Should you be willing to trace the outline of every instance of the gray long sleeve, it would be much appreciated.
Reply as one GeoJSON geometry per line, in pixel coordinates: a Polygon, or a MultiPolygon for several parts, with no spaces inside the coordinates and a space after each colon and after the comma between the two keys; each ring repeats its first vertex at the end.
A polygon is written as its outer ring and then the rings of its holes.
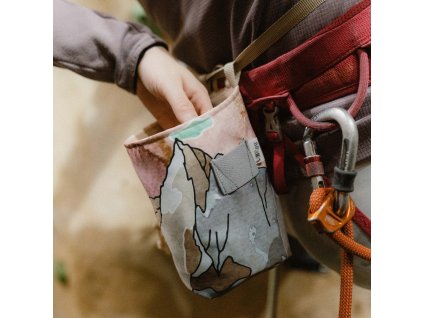
{"type": "Polygon", "coordinates": [[[153,46],[158,45],[166,47],[166,43],[153,34],[147,27],[129,22],[123,22],[97,12],[63,0],[54,0],[53,57],[53,65],[71,70],[85,77],[100,81],[111,82],[134,94],[136,88],[137,70],[137,64],[146,50],[153,46]]]}

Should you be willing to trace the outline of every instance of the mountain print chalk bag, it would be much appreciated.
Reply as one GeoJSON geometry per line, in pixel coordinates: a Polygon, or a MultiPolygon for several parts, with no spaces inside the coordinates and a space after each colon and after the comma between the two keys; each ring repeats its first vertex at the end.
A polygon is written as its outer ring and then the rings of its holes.
{"type": "Polygon", "coordinates": [[[184,284],[192,291],[208,298],[219,296],[254,275],[272,267],[283,261],[290,255],[290,251],[280,206],[266,172],[266,164],[259,144],[249,121],[248,116],[237,86],[229,92],[224,100],[208,112],[190,121],[141,140],[136,134],[124,142],[134,167],[150,198],[160,225],[160,229],[171,252],[175,266],[184,284]]]}

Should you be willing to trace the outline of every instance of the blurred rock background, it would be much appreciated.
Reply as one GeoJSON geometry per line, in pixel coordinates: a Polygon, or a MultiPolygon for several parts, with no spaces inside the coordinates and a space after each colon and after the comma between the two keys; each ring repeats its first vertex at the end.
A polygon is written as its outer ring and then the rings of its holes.
{"type": "MultiPolygon", "coordinates": [[[[154,119],[136,97],[112,85],[89,80],[65,70],[55,68],[53,72],[54,78],[54,285],[54,318],[115,317],[132,318],[197,317],[265,317],[265,310],[267,274],[260,274],[221,298],[208,300],[193,294],[181,283],[170,258],[156,247],[158,235],[154,228],[155,218],[147,196],[132,167],[123,145],[125,138],[153,123],[154,119]]],[[[279,282],[278,317],[283,318],[308,317],[312,318],[337,317],[339,290],[339,276],[334,272],[314,273],[282,268],[279,282]]],[[[112,15],[122,20],[134,20],[140,9],[136,1],[126,0],[79,0],[80,4],[112,15]]],[[[354,291],[353,317],[370,317],[370,291],[356,287],[354,291]]]]}

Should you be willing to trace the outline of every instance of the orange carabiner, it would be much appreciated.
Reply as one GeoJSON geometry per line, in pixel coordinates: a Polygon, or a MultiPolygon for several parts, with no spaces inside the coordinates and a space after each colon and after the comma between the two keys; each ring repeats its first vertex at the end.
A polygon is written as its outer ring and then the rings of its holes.
{"type": "Polygon", "coordinates": [[[335,210],[334,209],[336,198],[336,190],[332,188],[325,188],[325,197],[319,208],[317,210],[309,209],[308,214],[308,221],[315,225],[319,232],[323,232],[332,233],[337,231],[340,229],[353,218],[355,211],[355,204],[351,197],[348,195],[347,203],[343,208],[342,206],[343,211],[335,210]]]}

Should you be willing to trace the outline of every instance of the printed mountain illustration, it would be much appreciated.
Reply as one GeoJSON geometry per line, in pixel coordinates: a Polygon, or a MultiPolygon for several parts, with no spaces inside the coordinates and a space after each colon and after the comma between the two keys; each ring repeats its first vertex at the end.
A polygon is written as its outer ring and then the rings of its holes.
{"type": "Polygon", "coordinates": [[[152,198],[161,217],[161,230],[172,253],[176,267],[184,283],[196,292],[208,297],[213,297],[235,285],[252,275],[283,260],[289,252],[284,248],[288,245],[282,241],[277,213],[278,208],[264,168],[257,168],[245,142],[226,155],[218,155],[214,158],[200,149],[192,147],[175,138],[173,153],[159,197],[152,198]]]}

